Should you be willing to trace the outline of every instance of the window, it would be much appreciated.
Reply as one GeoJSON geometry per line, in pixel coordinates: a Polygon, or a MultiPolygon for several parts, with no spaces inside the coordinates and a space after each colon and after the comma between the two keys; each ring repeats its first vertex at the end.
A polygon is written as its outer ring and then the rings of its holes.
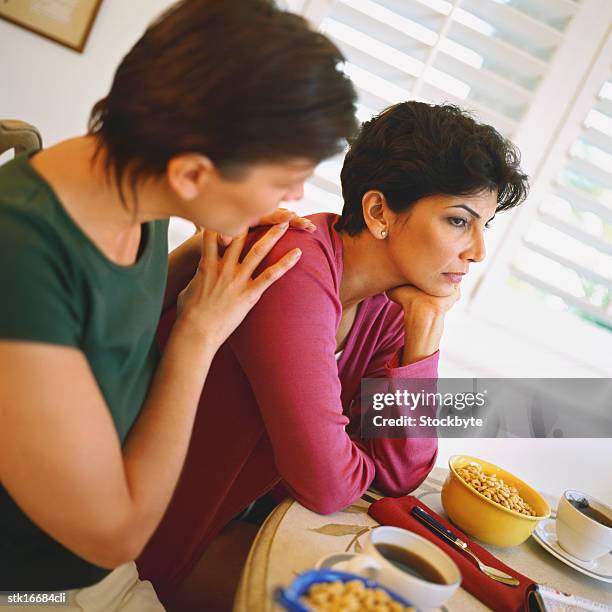
{"type": "MultiPolygon", "coordinates": [[[[609,25],[612,20],[612,3],[602,0],[294,0],[293,5],[314,22],[338,44],[346,58],[345,70],[355,83],[359,98],[358,114],[363,121],[392,103],[408,99],[454,103],[471,110],[479,120],[489,123],[516,142],[523,154],[523,165],[531,176],[532,192],[527,203],[505,217],[500,215],[490,236],[488,265],[462,289],[464,305],[473,316],[492,321],[560,353],[571,354],[580,362],[600,372],[604,346],[612,354],[612,170],[612,81],[608,72],[612,58],[609,25]]],[[[341,209],[339,178],[342,157],[321,164],[307,186],[302,213],[341,209]]]]}

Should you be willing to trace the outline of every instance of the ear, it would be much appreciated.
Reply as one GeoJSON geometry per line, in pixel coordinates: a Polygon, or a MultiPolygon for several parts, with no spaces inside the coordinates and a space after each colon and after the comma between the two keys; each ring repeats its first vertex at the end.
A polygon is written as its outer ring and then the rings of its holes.
{"type": "Polygon", "coordinates": [[[207,157],[203,155],[194,153],[186,153],[172,157],[167,164],[167,178],[170,185],[174,192],[183,200],[192,200],[200,194],[216,172],[216,168],[213,162],[207,157]]]}
{"type": "Polygon", "coordinates": [[[384,194],[376,190],[371,190],[366,192],[362,198],[362,210],[365,223],[373,237],[377,239],[385,239],[388,235],[390,219],[389,220],[390,212],[384,194]]]}

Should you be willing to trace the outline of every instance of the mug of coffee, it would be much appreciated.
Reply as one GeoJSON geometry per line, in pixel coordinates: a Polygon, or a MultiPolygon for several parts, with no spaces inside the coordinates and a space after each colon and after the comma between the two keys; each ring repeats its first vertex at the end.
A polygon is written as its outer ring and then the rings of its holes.
{"type": "Polygon", "coordinates": [[[338,553],[326,556],[317,563],[318,568],[327,567],[357,574],[374,579],[406,599],[419,609],[440,608],[454,593],[461,583],[461,574],[456,564],[442,549],[420,536],[407,530],[395,527],[381,526],[370,531],[362,540],[363,554],[351,553],[338,553]]]}
{"type": "Polygon", "coordinates": [[[561,498],[558,505],[556,523],[557,540],[561,547],[576,558],[585,561],[592,561],[606,554],[612,550],[612,508],[600,501],[586,494],[572,490],[566,490],[561,498]]]}

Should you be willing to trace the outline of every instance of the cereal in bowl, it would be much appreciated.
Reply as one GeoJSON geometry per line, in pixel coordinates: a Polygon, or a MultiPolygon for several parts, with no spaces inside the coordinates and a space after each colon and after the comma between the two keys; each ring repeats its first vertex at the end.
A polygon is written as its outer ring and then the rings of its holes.
{"type": "Polygon", "coordinates": [[[345,582],[337,580],[332,582],[323,582],[312,585],[306,595],[300,598],[300,602],[310,610],[318,612],[414,612],[415,608],[407,607],[394,600],[382,588],[368,588],[359,580],[352,580],[345,582]]]}
{"type": "Polygon", "coordinates": [[[527,516],[536,516],[536,512],[520,495],[517,488],[506,484],[503,479],[498,479],[495,474],[486,474],[480,464],[471,461],[468,465],[456,469],[457,474],[470,486],[490,500],[499,504],[508,509],[518,512],[527,516]]]}

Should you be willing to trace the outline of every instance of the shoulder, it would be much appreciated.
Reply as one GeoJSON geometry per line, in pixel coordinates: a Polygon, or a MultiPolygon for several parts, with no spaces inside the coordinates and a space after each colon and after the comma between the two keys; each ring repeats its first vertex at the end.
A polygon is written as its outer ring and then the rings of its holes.
{"type": "MultiPolygon", "coordinates": [[[[274,263],[288,252],[295,248],[299,248],[303,254],[295,267],[287,276],[294,278],[302,274],[311,276],[313,275],[321,281],[331,284],[338,290],[341,274],[342,259],[341,246],[333,228],[337,216],[330,213],[319,213],[308,217],[315,225],[317,229],[313,232],[290,228],[269,253],[257,272],[274,263]]],[[[249,234],[245,247],[245,253],[270,227],[259,227],[253,229],[249,234]]]]}
{"type": "MultiPolygon", "coordinates": [[[[333,224],[338,216],[330,213],[318,213],[306,217],[316,225],[316,229],[314,232],[298,229],[290,228],[277,244],[297,248],[306,249],[313,252],[318,251],[329,254],[336,251],[336,244],[337,238],[334,238],[335,230],[333,230],[333,224]]],[[[245,250],[247,250],[260,238],[269,230],[271,226],[258,226],[250,230],[246,241],[245,250]]]]}
{"type": "Polygon", "coordinates": [[[66,257],[66,253],[52,231],[38,218],[25,212],[12,211],[0,205],[0,282],[3,298],[0,302],[0,338],[35,341],[76,346],[78,342],[80,321],[79,304],[75,297],[75,268],[77,264],[66,257]]]}
{"type": "Polygon", "coordinates": [[[57,213],[54,209],[54,196],[43,181],[34,172],[28,163],[27,156],[21,155],[0,167],[0,247],[47,250],[57,247],[57,233],[55,229],[57,213]]]}
{"type": "Polygon", "coordinates": [[[53,209],[54,193],[45,182],[34,170],[29,163],[27,155],[23,154],[18,156],[0,167],[0,212],[4,215],[13,215],[30,224],[46,222],[53,218],[54,213],[53,209]]]}
{"type": "Polygon", "coordinates": [[[7,206],[0,202],[0,259],[6,263],[10,262],[12,268],[25,273],[29,268],[43,266],[47,269],[55,271],[58,275],[63,276],[73,271],[73,262],[63,241],[58,233],[45,217],[26,209],[21,210],[11,206],[7,206]]]}
{"type": "Polygon", "coordinates": [[[37,252],[48,252],[54,246],[53,231],[44,218],[26,209],[20,209],[0,201],[0,249],[6,250],[10,248],[13,254],[21,253],[26,255],[33,250],[37,252]]]}

